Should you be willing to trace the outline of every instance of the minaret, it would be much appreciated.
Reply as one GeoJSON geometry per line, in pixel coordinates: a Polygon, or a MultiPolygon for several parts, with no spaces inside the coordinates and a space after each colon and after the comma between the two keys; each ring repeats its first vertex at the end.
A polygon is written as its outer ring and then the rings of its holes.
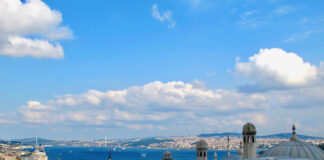
{"type": "Polygon", "coordinates": [[[111,160],[111,150],[109,148],[109,155],[108,160],[111,160]]]}
{"type": "Polygon", "coordinates": [[[217,160],[217,154],[218,153],[214,152],[214,160],[217,160]]]}
{"type": "Polygon", "coordinates": [[[167,151],[165,152],[164,153],[162,157],[162,160],[173,160],[172,155],[169,151],[167,151]]]}
{"type": "Polygon", "coordinates": [[[243,153],[243,145],[242,141],[240,141],[239,150],[239,154],[242,155],[243,153]]]}
{"type": "MultiPolygon", "coordinates": [[[[108,149],[108,155],[109,153],[108,160],[111,160],[111,151],[112,150],[108,149]]],[[[106,141],[107,138],[105,136],[105,147],[107,147],[107,139],[106,141]]]]}
{"type": "Polygon", "coordinates": [[[245,159],[256,158],[256,148],[255,141],[256,141],[255,137],[256,133],[256,129],[254,125],[250,122],[244,125],[242,133],[243,137],[243,158],[245,159]]]}
{"type": "Polygon", "coordinates": [[[208,150],[208,146],[207,142],[203,141],[205,140],[201,140],[197,142],[196,150],[197,152],[197,160],[207,160],[208,158],[207,152],[208,150]]]}
{"type": "Polygon", "coordinates": [[[230,143],[229,135],[227,138],[227,157],[230,157],[230,146],[229,141],[230,143]]]}

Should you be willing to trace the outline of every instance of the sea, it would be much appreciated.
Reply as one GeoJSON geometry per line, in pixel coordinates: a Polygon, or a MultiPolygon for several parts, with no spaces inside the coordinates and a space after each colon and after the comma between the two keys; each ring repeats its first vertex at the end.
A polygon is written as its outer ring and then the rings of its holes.
{"type": "MultiPolygon", "coordinates": [[[[108,160],[108,148],[92,147],[49,147],[45,149],[46,153],[49,159],[50,160],[108,160]]],[[[141,149],[127,148],[125,149],[117,149],[111,150],[111,156],[112,160],[162,160],[162,156],[166,149],[141,149]]],[[[171,149],[167,151],[171,151],[174,160],[196,160],[196,150],[175,150],[171,149]]],[[[217,152],[218,159],[222,159],[223,157],[227,156],[227,151],[223,150],[208,150],[208,160],[214,160],[214,152],[217,152]]],[[[231,155],[237,155],[237,151],[231,151],[231,155]]]]}

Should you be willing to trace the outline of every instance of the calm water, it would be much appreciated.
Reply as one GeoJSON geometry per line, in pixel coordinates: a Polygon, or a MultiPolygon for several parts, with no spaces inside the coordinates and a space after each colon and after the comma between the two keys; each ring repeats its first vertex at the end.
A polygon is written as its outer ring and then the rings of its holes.
{"type": "MultiPolygon", "coordinates": [[[[62,160],[108,160],[108,152],[106,148],[81,147],[72,147],[74,148],[66,147],[53,147],[49,148],[46,148],[46,152],[50,160],[56,160],[60,158],[62,160]]],[[[157,149],[124,149],[126,150],[117,149],[116,151],[112,151],[112,160],[162,160],[162,153],[167,150],[157,149]]],[[[168,150],[173,154],[174,160],[196,160],[196,154],[195,150],[168,150]]],[[[226,151],[216,151],[218,155],[218,159],[220,159],[227,155],[226,151]]],[[[213,160],[213,156],[215,151],[212,150],[208,152],[208,160],[213,160]]],[[[231,154],[237,154],[233,150],[231,154]]]]}

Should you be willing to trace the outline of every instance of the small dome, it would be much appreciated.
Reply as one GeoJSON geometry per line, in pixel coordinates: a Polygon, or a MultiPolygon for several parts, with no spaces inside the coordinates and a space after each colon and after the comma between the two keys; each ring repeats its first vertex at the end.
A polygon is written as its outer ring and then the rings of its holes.
{"type": "Polygon", "coordinates": [[[165,151],[167,152],[164,152],[162,159],[165,160],[172,160],[172,155],[169,151],[165,151]]]}
{"type": "Polygon", "coordinates": [[[199,140],[197,143],[196,149],[199,150],[207,150],[208,149],[208,145],[206,141],[202,140],[199,140]]]}
{"type": "Polygon", "coordinates": [[[256,127],[251,123],[250,122],[246,123],[243,127],[243,129],[242,134],[245,135],[256,135],[256,127]]]}

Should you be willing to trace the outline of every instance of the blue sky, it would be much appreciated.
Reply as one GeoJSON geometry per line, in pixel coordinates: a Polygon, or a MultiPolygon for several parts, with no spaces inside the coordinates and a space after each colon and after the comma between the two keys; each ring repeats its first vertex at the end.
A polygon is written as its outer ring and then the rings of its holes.
{"type": "Polygon", "coordinates": [[[87,139],[103,137],[120,138],[198,134],[204,132],[223,132],[227,131],[240,132],[244,123],[250,121],[256,124],[259,134],[267,134],[279,132],[290,132],[292,123],[296,123],[301,133],[320,136],[323,132],[324,94],[324,67],[323,40],[324,14],[322,10],[323,1],[243,0],[245,1],[191,0],[163,0],[136,1],[114,0],[109,1],[45,0],[27,0],[23,2],[16,0],[0,0],[0,50],[0,121],[1,137],[8,138],[39,136],[48,138],[87,139]]]}

